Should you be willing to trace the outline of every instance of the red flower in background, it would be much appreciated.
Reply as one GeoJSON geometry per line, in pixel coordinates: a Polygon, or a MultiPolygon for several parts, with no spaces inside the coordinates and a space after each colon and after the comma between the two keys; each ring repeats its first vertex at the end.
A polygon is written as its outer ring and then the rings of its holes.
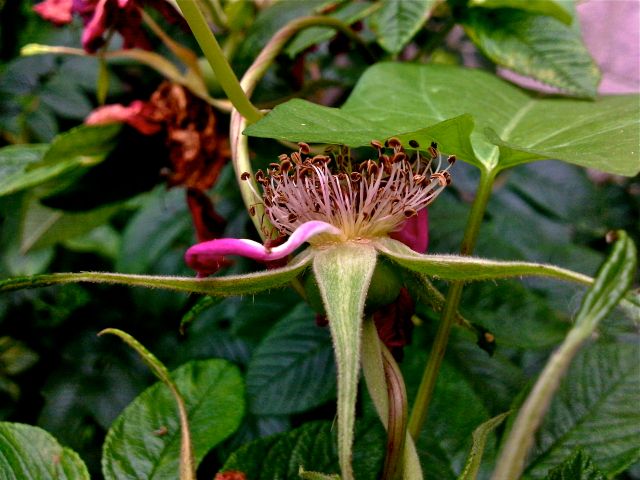
{"type": "Polygon", "coordinates": [[[175,10],[172,5],[165,0],[45,0],[33,8],[41,17],[58,25],[63,25],[71,22],[74,14],[82,18],[84,25],[82,40],[83,47],[89,53],[93,53],[105,43],[105,34],[111,31],[117,31],[124,38],[124,48],[139,48],[150,49],[150,43],[142,27],[142,17],[141,10],[144,5],[159,11],[169,23],[180,23],[184,22],[180,15],[175,10]]]}

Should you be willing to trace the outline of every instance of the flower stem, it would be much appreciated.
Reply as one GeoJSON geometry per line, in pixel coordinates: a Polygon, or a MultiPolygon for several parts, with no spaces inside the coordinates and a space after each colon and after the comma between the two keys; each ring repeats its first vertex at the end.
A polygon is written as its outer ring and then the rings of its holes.
{"type": "MultiPolygon", "coordinates": [[[[409,421],[409,431],[414,440],[418,439],[427,415],[441,364],[446,350],[451,328],[455,321],[462,293],[464,282],[458,281],[452,283],[448,291],[441,317],[440,323],[418,391],[409,421]]],[[[498,169],[482,169],[478,187],[466,227],[461,247],[461,255],[470,255],[475,247],[481,225],[492,190],[494,180],[498,169]]]]}
{"type": "Polygon", "coordinates": [[[229,99],[240,114],[246,118],[248,123],[252,123],[262,118],[262,113],[252,104],[242,88],[235,74],[226,59],[215,37],[211,31],[197,3],[192,0],[176,0],[182,12],[205,56],[209,62],[219,82],[229,99]]]}

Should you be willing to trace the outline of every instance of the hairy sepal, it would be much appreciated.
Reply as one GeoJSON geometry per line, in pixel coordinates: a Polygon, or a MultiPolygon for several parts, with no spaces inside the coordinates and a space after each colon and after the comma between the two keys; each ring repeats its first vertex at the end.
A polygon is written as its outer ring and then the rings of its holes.
{"type": "Polygon", "coordinates": [[[376,251],[370,244],[348,243],[342,243],[317,251],[314,256],[313,269],[320,291],[328,319],[333,341],[338,374],[338,393],[337,414],[339,459],[343,480],[353,480],[353,470],[351,465],[355,418],[355,406],[357,395],[360,361],[362,320],[366,296],[376,263],[376,251]]]}

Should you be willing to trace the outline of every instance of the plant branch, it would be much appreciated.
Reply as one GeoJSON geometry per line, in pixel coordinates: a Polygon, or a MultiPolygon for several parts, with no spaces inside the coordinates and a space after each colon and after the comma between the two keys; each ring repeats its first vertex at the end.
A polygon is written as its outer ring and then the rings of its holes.
{"type": "MultiPolygon", "coordinates": [[[[420,385],[415,400],[409,422],[409,431],[414,440],[418,439],[426,418],[440,368],[446,349],[452,325],[455,323],[456,316],[461,298],[464,282],[458,281],[452,283],[449,289],[441,316],[440,323],[420,385]]],[[[476,243],[481,225],[491,193],[496,171],[483,169],[476,194],[468,220],[461,247],[461,255],[469,255],[473,250],[476,243]]]]}
{"type": "Polygon", "coordinates": [[[240,85],[236,76],[226,59],[215,37],[211,31],[197,3],[192,0],[176,0],[179,6],[205,56],[210,64],[221,86],[236,109],[246,118],[248,123],[252,123],[262,118],[262,113],[252,104],[240,85]]]}

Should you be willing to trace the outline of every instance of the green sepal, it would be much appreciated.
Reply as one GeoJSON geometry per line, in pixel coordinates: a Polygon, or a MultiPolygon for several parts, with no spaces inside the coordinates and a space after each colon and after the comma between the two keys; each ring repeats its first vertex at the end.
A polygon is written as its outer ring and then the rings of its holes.
{"type": "Polygon", "coordinates": [[[360,361],[361,333],[362,319],[367,292],[376,263],[376,252],[371,244],[341,243],[322,250],[317,250],[314,255],[313,268],[327,315],[334,345],[338,377],[337,390],[338,401],[337,406],[338,444],[339,460],[343,480],[353,480],[352,457],[355,417],[355,407],[357,396],[360,361]]]}
{"type": "Polygon", "coordinates": [[[218,277],[199,279],[191,277],[180,277],[141,275],[98,272],[66,273],[47,274],[24,277],[15,277],[0,281],[0,292],[31,288],[36,288],[60,284],[88,282],[86,283],[102,283],[165,289],[170,290],[205,294],[213,296],[233,296],[258,293],[265,290],[284,286],[299,275],[310,264],[311,256],[310,251],[304,251],[285,267],[256,273],[224,277],[218,277]]]}
{"type": "Polygon", "coordinates": [[[475,480],[478,474],[487,440],[489,434],[497,428],[511,412],[509,411],[498,415],[481,424],[475,429],[472,435],[473,442],[463,470],[457,480],[475,480]]]}

